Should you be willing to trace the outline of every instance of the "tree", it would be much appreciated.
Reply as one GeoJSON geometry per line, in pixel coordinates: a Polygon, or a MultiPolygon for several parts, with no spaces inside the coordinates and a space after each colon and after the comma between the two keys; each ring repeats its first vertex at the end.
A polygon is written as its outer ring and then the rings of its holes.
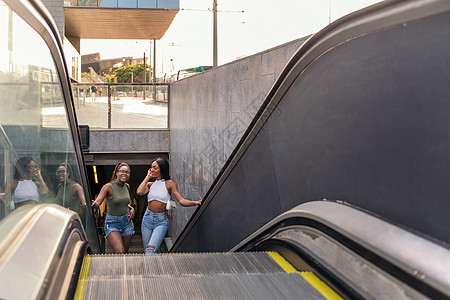
{"type": "Polygon", "coordinates": [[[107,73],[104,77],[108,80],[108,83],[114,83],[115,76],[113,75],[107,75],[107,73]]]}
{"type": "MultiPolygon", "coordinates": [[[[114,71],[118,83],[131,83],[131,73],[133,73],[133,82],[138,83],[143,83],[143,78],[144,80],[143,73],[143,69],[144,63],[139,63],[141,64],[136,64],[128,66],[120,67],[114,71]]],[[[146,68],[146,74],[147,72],[146,78],[149,78],[149,71],[147,65],[146,68]]]]}

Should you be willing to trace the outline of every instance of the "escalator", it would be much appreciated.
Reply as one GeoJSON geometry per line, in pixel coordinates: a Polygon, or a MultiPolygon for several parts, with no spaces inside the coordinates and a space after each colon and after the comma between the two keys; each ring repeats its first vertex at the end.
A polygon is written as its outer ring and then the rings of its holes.
{"type": "MultiPolygon", "coordinates": [[[[448,144],[436,141],[448,134],[448,45],[442,42],[448,38],[450,5],[447,1],[395,1],[383,3],[341,19],[313,37],[299,51],[285,69],[250,126],[205,197],[204,203],[194,214],[169,253],[151,256],[137,255],[101,255],[91,209],[87,211],[84,222],[77,213],[55,204],[30,205],[15,210],[1,221],[0,232],[0,299],[140,299],[144,298],[167,299],[279,299],[448,299],[450,295],[450,258],[448,226],[447,182],[441,178],[448,178],[448,144]],[[399,83],[392,72],[409,68],[413,60],[422,72],[418,78],[416,69],[405,69],[412,75],[399,83]],[[363,79],[367,65],[374,71],[370,80],[382,78],[381,83],[363,79]],[[390,52],[390,60],[381,64],[378,50],[390,52]],[[386,66],[383,70],[394,77],[383,78],[377,66],[386,66]],[[407,91],[419,85],[426,95],[407,91]],[[420,160],[412,171],[407,163],[420,160]],[[395,126],[402,116],[407,125],[395,126]],[[417,129],[414,139],[410,133],[410,127],[417,129]],[[389,107],[392,98],[399,102],[389,107]],[[230,222],[230,215],[240,221],[230,222]],[[384,123],[376,122],[381,115],[384,123]]],[[[68,85],[62,81],[61,88],[66,104],[73,147],[64,150],[51,148],[43,154],[35,152],[51,171],[55,154],[70,156],[81,170],[84,165],[68,85]]],[[[50,25],[38,18],[28,22],[46,34],[41,33],[53,54],[61,49],[51,38],[55,30],[44,31],[50,25]]],[[[30,17],[30,11],[39,11],[39,4],[28,8],[24,1],[7,1],[21,16],[30,17]]],[[[23,135],[29,130],[51,140],[48,126],[19,127],[23,135]]],[[[60,55],[57,71],[64,80],[66,71],[60,55]]],[[[82,186],[87,186],[86,174],[80,172],[82,186]]],[[[36,149],[42,149],[47,143],[45,139],[36,149]]]]}
{"type": "Polygon", "coordinates": [[[420,236],[346,204],[324,201],[317,201],[303,204],[277,217],[227,252],[166,253],[149,256],[141,254],[117,255],[92,254],[89,245],[77,214],[54,204],[27,206],[19,209],[2,223],[0,231],[3,235],[0,271],[0,298],[5,299],[141,299],[145,298],[164,299],[279,299],[448,299],[450,292],[448,277],[450,250],[443,245],[420,236]],[[353,226],[354,222],[366,225],[358,227],[353,226]]]}
{"type": "Polygon", "coordinates": [[[181,253],[154,255],[155,256],[135,255],[112,256],[98,255],[86,257],[81,274],[75,299],[142,299],[146,298],[159,299],[292,299],[296,298],[325,299],[308,281],[314,275],[310,272],[287,272],[280,266],[288,264],[283,258],[275,253],[261,252],[247,253],[197,253],[193,254],[181,253]]]}
{"type": "Polygon", "coordinates": [[[300,299],[447,299],[450,295],[448,279],[450,267],[450,250],[441,244],[429,240],[346,204],[326,201],[313,201],[299,206],[275,218],[227,252],[201,253],[171,253],[152,256],[138,255],[88,255],[84,259],[77,289],[77,299],[95,299],[101,296],[112,296],[116,299],[139,299],[143,295],[153,295],[158,299],[300,299]],[[355,221],[365,226],[354,227],[355,221]]]}

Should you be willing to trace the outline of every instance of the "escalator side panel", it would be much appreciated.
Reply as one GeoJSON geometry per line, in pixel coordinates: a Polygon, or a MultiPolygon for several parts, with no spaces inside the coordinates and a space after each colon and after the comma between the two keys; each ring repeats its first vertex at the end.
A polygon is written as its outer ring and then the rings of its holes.
{"type": "MultiPolygon", "coordinates": [[[[313,45],[306,45],[317,52],[306,67],[291,70],[285,84],[279,87],[280,93],[272,92],[274,104],[270,111],[263,111],[260,118],[267,117],[264,122],[256,120],[254,126],[231,160],[236,165],[231,165],[217,186],[211,187],[212,192],[171,249],[183,252],[208,251],[227,251],[275,216],[302,203],[322,199],[341,200],[448,244],[450,236],[449,201],[445,200],[450,193],[450,186],[445,179],[450,178],[448,133],[450,88],[450,72],[447,66],[450,61],[450,46],[447,42],[450,28],[449,1],[405,1],[406,13],[397,15],[403,4],[391,2],[382,5],[395,7],[392,12],[387,9],[358,18],[342,27],[349,28],[348,36],[338,41],[335,37],[319,54],[313,45]],[[439,13],[427,15],[436,2],[443,6],[439,13]],[[383,17],[392,22],[393,26],[385,27],[383,17]],[[360,25],[364,30],[357,32],[360,25]]],[[[334,28],[341,33],[346,29],[334,28]]],[[[296,65],[303,65],[301,58],[296,65]]]]}

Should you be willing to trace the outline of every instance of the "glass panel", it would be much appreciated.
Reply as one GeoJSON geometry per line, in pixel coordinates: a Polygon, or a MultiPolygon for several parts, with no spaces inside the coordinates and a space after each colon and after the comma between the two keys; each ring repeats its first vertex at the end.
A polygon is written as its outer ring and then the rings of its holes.
{"type": "Polygon", "coordinates": [[[156,8],[156,0],[138,0],[138,7],[141,8],[156,8]]]}
{"type": "Polygon", "coordinates": [[[72,134],[70,130],[60,82],[51,54],[42,37],[0,0],[0,169],[0,221],[21,207],[41,203],[56,203],[78,213],[89,236],[93,236],[92,226],[87,226],[86,192],[80,184],[80,168],[75,155],[72,134]]]}
{"type": "Polygon", "coordinates": [[[111,7],[118,7],[141,8],[162,8],[179,9],[179,0],[64,0],[64,6],[88,6],[111,7]]]}
{"type": "Polygon", "coordinates": [[[118,7],[123,7],[136,8],[137,6],[137,0],[118,0],[118,7]]]}
{"type": "Polygon", "coordinates": [[[98,6],[101,2],[101,0],[78,0],[77,2],[77,6],[98,6]]]}
{"type": "Polygon", "coordinates": [[[77,115],[78,124],[87,125],[91,128],[108,128],[108,108],[107,87],[103,87],[97,86],[97,93],[92,92],[92,86],[86,85],[73,85],[73,93],[74,99],[77,115]]]}
{"type": "MultiPolygon", "coordinates": [[[[164,85],[153,86],[145,85],[114,85],[109,85],[111,92],[111,128],[118,129],[163,129],[168,128],[168,86],[164,85]]],[[[92,129],[104,129],[108,128],[108,85],[86,85],[74,84],[73,92],[78,121],[79,124],[87,125],[92,129]]]]}
{"type": "Polygon", "coordinates": [[[158,0],[158,8],[172,8],[179,9],[179,0],[158,0]]]}
{"type": "MultiPolygon", "coordinates": [[[[141,86],[121,86],[116,88],[116,94],[115,101],[112,101],[111,118],[111,127],[119,129],[120,128],[167,128],[167,103],[162,103],[153,100],[153,87],[146,87],[145,89],[141,86]],[[144,89],[146,92],[146,100],[143,99],[144,89]]],[[[159,86],[156,86],[156,97],[158,97],[159,86]]]]}
{"type": "Polygon", "coordinates": [[[118,7],[118,0],[103,0],[101,6],[104,7],[118,7]]]}

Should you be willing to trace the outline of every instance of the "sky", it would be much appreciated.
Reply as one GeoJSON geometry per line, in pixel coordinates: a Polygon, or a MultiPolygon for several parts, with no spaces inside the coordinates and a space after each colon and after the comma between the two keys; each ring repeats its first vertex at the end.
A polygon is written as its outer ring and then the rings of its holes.
{"type": "MultiPolygon", "coordinates": [[[[218,64],[221,65],[243,57],[251,55],[317,32],[332,22],[347,14],[380,1],[375,0],[243,0],[218,0],[218,64]]],[[[180,10],[162,39],[157,41],[156,55],[157,59],[157,74],[162,74],[199,66],[213,66],[213,13],[211,12],[213,0],[180,0],[180,10]]],[[[145,50],[147,58],[152,47],[149,40],[81,40],[81,54],[87,54],[99,52],[101,59],[129,56],[136,58],[142,58],[145,50]]]]}

